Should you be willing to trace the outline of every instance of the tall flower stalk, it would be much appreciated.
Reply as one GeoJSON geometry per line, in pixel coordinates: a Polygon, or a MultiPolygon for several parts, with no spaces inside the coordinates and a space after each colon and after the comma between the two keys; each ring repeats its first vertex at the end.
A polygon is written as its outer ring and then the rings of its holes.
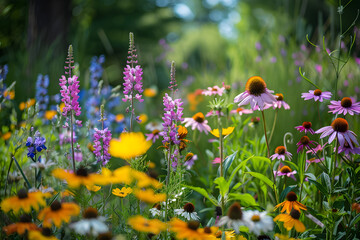
{"type": "MultiPolygon", "coordinates": [[[[61,88],[60,92],[62,97],[61,101],[65,104],[62,115],[66,116],[70,115],[69,123],[70,125],[70,129],[71,153],[74,173],[76,170],[75,162],[74,145],[74,122],[81,127],[81,121],[76,120],[74,116],[79,116],[81,113],[81,108],[78,101],[79,98],[78,93],[80,92],[79,87],[79,83],[77,75],[72,76],[72,70],[74,70],[73,49],[71,44],[68,49],[68,54],[67,58],[65,62],[68,66],[65,66],[65,74],[69,75],[67,79],[64,75],[59,79],[60,83],[59,84],[61,88]]],[[[68,126],[67,122],[64,127],[68,126]]]]}
{"type": "Polygon", "coordinates": [[[107,164],[111,157],[109,153],[109,144],[112,136],[111,131],[107,128],[104,129],[104,122],[106,119],[104,116],[104,105],[101,105],[100,110],[101,108],[101,119],[98,121],[102,122],[102,130],[95,128],[94,139],[94,151],[93,151],[96,157],[98,162],[102,162],[103,166],[107,164]],[[102,145],[100,141],[100,140],[102,140],[102,145]]]}
{"type": "Polygon", "coordinates": [[[141,66],[136,64],[138,63],[135,45],[134,42],[134,36],[131,31],[129,34],[129,45],[127,65],[124,69],[124,78],[123,76],[124,81],[123,85],[125,90],[123,91],[124,97],[122,100],[125,102],[130,101],[130,107],[128,108],[131,112],[130,123],[130,132],[134,131],[133,130],[133,123],[135,112],[134,100],[141,102],[145,101],[140,97],[142,97],[141,93],[143,92],[142,85],[142,78],[143,72],[141,66]]]}

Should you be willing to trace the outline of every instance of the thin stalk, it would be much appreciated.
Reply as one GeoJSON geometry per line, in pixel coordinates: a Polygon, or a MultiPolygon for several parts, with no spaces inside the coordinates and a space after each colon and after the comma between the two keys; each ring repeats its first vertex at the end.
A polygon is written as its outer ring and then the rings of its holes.
{"type": "MultiPolygon", "coordinates": [[[[218,121],[219,136],[220,150],[220,177],[223,177],[223,143],[222,130],[222,126],[220,113],[220,109],[219,108],[218,121]]],[[[225,211],[225,201],[224,196],[221,196],[221,207],[223,214],[225,211]]]]}
{"type": "Polygon", "coordinates": [[[74,151],[74,147],[73,132],[73,110],[71,110],[70,113],[70,126],[71,140],[70,138],[71,142],[71,150],[72,156],[73,170],[75,174],[76,171],[75,160],[74,151]]]}
{"type": "Polygon", "coordinates": [[[134,93],[134,90],[132,90],[131,97],[131,105],[130,107],[131,111],[130,126],[130,131],[131,133],[133,129],[133,125],[134,109],[134,95],[133,97],[134,93]]]}
{"type": "Polygon", "coordinates": [[[6,197],[6,191],[9,180],[9,176],[12,164],[14,160],[13,159],[11,155],[10,158],[10,162],[7,174],[5,186],[4,193],[6,197]]]}
{"type": "Polygon", "coordinates": [[[166,182],[166,186],[168,186],[170,178],[171,166],[171,161],[170,163],[171,157],[171,144],[169,143],[168,153],[167,160],[167,173],[166,182]]]}
{"type": "Polygon", "coordinates": [[[262,109],[261,114],[262,112],[263,123],[265,138],[267,146],[268,153],[267,154],[268,159],[270,156],[269,141],[268,143],[267,133],[265,119],[264,112],[262,109]]]}
{"type": "Polygon", "coordinates": [[[278,108],[276,108],[274,119],[272,128],[271,133],[269,139],[269,143],[271,143],[271,142],[275,128],[277,120],[278,112],[278,108]]]}
{"type": "Polygon", "coordinates": [[[337,137],[335,142],[336,146],[336,149],[333,163],[332,164],[332,186],[334,186],[335,174],[335,168],[337,160],[338,152],[339,142],[338,144],[338,140],[337,137]]]}

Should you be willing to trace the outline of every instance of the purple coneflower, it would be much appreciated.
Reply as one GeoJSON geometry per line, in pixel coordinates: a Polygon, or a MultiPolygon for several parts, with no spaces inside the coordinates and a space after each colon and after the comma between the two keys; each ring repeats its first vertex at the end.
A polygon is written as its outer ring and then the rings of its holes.
{"type": "Polygon", "coordinates": [[[310,127],[312,127],[312,123],[310,122],[305,121],[302,125],[294,127],[299,131],[302,132],[304,131],[306,135],[309,131],[311,134],[315,134],[314,130],[310,127]]]}
{"type": "Polygon", "coordinates": [[[305,136],[303,136],[297,144],[298,147],[297,152],[297,153],[301,152],[304,148],[310,149],[313,148],[309,145],[312,144],[314,147],[316,144],[316,142],[309,139],[309,137],[305,136]]]}
{"type": "Polygon", "coordinates": [[[349,130],[349,126],[347,121],[343,118],[337,118],[332,122],[331,126],[327,126],[320,129],[315,132],[316,134],[322,133],[320,137],[321,138],[323,138],[327,136],[330,136],[328,141],[329,145],[337,136],[340,146],[344,147],[344,146],[346,142],[349,144],[350,148],[354,148],[353,143],[357,145],[359,145],[356,138],[356,134],[353,132],[349,130]]]}
{"type": "Polygon", "coordinates": [[[208,89],[202,91],[202,95],[209,96],[213,95],[217,95],[222,96],[222,94],[223,94],[225,90],[225,86],[221,87],[216,86],[212,87],[208,87],[208,89]]]}
{"type": "Polygon", "coordinates": [[[285,111],[286,110],[290,109],[290,106],[284,101],[284,97],[283,94],[279,93],[274,95],[276,96],[276,102],[274,102],[272,106],[273,106],[273,109],[284,107],[285,111]]]}
{"type": "Polygon", "coordinates": [[[309,93],[302,93],[302,94],[301,98],[305,98],[303,99],[306,100],[314,99],[314,101],[324,102],[322,101],[325,99],[330,99],[332,94],[330,93],[332,92],[323,92],[319,89],[315,89],[317,90],[309,90],[309,93]]]}
{"type": "MultiPolygon", "coordinates": [[[[339,145],[338,150],[339,155],[340,153],[344,153],[345,155],[356,154],[360,154],[360,147],[355,147],[351,148],[349,144],[346,141],[344,145],[345,146],[340,146],[339,145]]],[[[336,147],[335,150],[333,151],[336,151],[336,147]]]]}
{"type": "Polygon", "coordinates": [[[348,114],[352,115],[357,114],[357,116],[360,112],[360,102],[353,102],[353,99],[349,97],[345,97],[340,101],[330,101],[331,104],[329,105],[328,106],[330,110],[329,112],[333,113],[334,114],[341,114],[345,115],[348,114]]]}
{"type": "Polygon", "coordinates": [[[257,105],[261,111],[264,110],[265,105],[267,104],[272,105],[275,101],[276,103],[276,99],[274,95],[272,95],[273,91],[267,89],[265,81],[260,77],[259,76],[256,76],[249,78],[246,84],[245,88],[245,92],[242,93],[238,95],[234,98],[234,103],[239,103],[238,105],[239,107],[250,103],[252,110],[256,110],[257,105]]]}
{"type": "Polygon", "coordinates": [[[206,135],[207,134],[211,131],[211,129],[209,125],[207,124],[208,122],[209,121],[205,120],[204,114],[200,112],[198,112],[191,118],[184,118],[184,121],[181,123],[185,124],[185,128],[186,127],[192,126],[192,130],[198,129],[200,132],[204,131],[206,135]]]}
{"type": "Polygon", "coordinates": [[[249,114],[253,113],[253,110],[249,109],[239,108],[241,107],[237,108],[236,110],[231,110],[230,113],[237,114],[241,115],[240,116],[244,114],[249,114]]]}
{"type": "Polygon", "coordinates": [[[198,158],[197,155],[193,154],[194,153],[189,152],[185,157],[184,167],[185,165],[188,170],[191,169],[195,162],[198,158]]]}
{"type": "Polygon", "coordinates": [[[287,156],[291,161],[292,155],[290,152],[287,152],[285,147],[283,146],[278,146],[275,150],[275,154],[274,154],[271,156],[270,157],[271,160],[278,159],[282,159],[280,160],[285,161],[285,156],[287,156]]]}
{"type": "Polygon", "coordinates": [[[293,172],[291,168],[287,166],[285,166],[281,167],[278,171],[274,171],[274,176],[285,176],[293,178],[295,180],[296,180],[294,176],[297,172],[295,169],[293,172]]]}
{"type": "Polygon", "coordinates": [[[152,131],[153,132],[149,134],[145,134],[147,137],[146,141],[151,141],[149,140],[153,141],[154,144],[158,138],[159,140],[160,133],[159,135],[160,131],[156,129],[152,131]]]}

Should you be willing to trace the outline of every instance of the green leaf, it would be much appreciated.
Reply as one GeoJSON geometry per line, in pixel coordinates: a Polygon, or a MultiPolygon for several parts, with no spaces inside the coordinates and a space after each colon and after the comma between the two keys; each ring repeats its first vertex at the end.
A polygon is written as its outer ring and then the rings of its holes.
{"type": "Polygon", "coordinates": [[[233,171],[228,181],[229,183],[230,185],[232,181],[236,174],[239,170],[241,168],[245,165],[247,161],[251,159],[253,156],[252,156],[247,159],[241,162],[233,171]]]}
{"type": "Polygon", "coordinates": [[[319,191],[327,197],[328,195],[327,189],[324,187],[318,182],[311,179],[308,179],[308,181],[316,186],[319,191]]]}
{"type": "Polygon", "coordinates": [[[301,67],[299,67],[299,72],[302,78],[304,79],[312,85],[317,89],[321,89],[319,87],[310,80],[307,78],[305,76],[302,72],[301,69],[301,67]]]}
{"type": "Polygon", "coordinates": [[[254,206],[258,206],[258,205],[255,200],[253,196],[247,193],[241,194],[243,193],[230,193],[229,196],[229,200],[235,200],[240,201],[241,206],[246,207],[254,206]]]}
{"type": "Polygon", "coordinates": [[[323,172],[320,177],[321,177],[321,182],[323,186],[327,187],[327,192],[330,193],[332,192],[332,188],[331,181],[329,175],[323,172]]]}
{"type": "MultiPolygon", "coordinates": [[[[226,157],[223,163],[223,176],[225,177],[228,170],[231,166],[238,152],[239,151],[237,151],[232,154],[226,157]]],[[[218,169],[218,176],[220,176],[220,166],[218,169]]]]}
{"type": "Polygon", "coordinates": [[[350,221],[349,226],[349,228],[352,228],[356,223],[360,221],[360,214],[358,214],[350,221]]]}
{"type": "Polygon", "coordinates": [[[276,191],[276,187],[274,183],[267,177],[264,175],[260,173],[254,172],[245,172],[245,174],[249,174],[258,179],[262,181],[266,184],[272,188],[276,191]]]}
{"type": "Polygon", "coordinates": [[[25,181],[28,186],[29,190],[31,188],[31,184],[30,183],[26,177],[23,171],[22,170],[22,169],[19,164],[15,157],[14,156],[12,157],[18,168],[21,174],[25,181]]]}
{"type": "Polygon", "coordinates": [[[229,191],[230,183],[226,181],[224,177],[219,177],[214,180],[215,185],[216,183],[217,185],[217,187],[220,191],[221,196],[225,196],[229,191]]]}
{"type": "Polygon", "coordinates": [[[182,185],[185,187],[195,191],[202,195],[210,201],[213,205],[217,206],[219,205],[215,197],[207,192],[206,190],[200,187],[195,187],[186,185],[182,185]]]}

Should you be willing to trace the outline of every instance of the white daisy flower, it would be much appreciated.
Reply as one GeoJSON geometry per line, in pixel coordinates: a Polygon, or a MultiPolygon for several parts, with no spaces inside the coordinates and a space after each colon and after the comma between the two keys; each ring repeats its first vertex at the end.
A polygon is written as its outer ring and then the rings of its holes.
{"type": "Polygon", "coordinates": [[[55,165],[55,162],[51,161],[52,160],[46,161],[46,159],[44,158],[39,157],[39,161],[38,161],[35,163],[31,163],[30,166],[32,168],[34,168],[42,170],[46,169],[53,165],[55,165]]]}
{"type": "Polygon", "coordinates": [[[241,210],[240,204],[236,202],[237,203],[232,204],[229,209],[228,212],[227,216],[225,216],[221,217],[221,218],[217,224],[217,226],[222,226],[226,224],[226,225],[228,228],[232,228],[237,234],[241,231],[239,231],[240,226],[244,226],[245,224],[244,220],[243,219],[243,214],[241,210]]]}
{"type": "Polygon", "coordinates": [[[97,215],[97,210],[93,208],[89,208],[85,210],[84,215],[84,219],[69,225],[70,228],[74,229],[75,232],[82,235],[89,235],[97,237],[99,234],[108,232],[109,230],[107,226],[104,222],[106,218],[97,215]]]}
{"type": "Polygon", "coordinates": [[[156,204],[149,210],[153,217],[155,217],[160,216],[165,217],[165,211],[161,211],[161,205],[158,203],[156,204]]]}
{"type": "Polygon", "coordinates": [[[254,211],[251,210],[243,212],[243,217],[245,224],[249,229],[249,231],[253,233],[258,236],[262,233],[266,233],[273,230],[273,219],[272,217],[267,215],[267,212],[260,212],[256,210],[254,211]]]}
{"type": "Polygon", "coordinates": [[[193,210],[195,210],[195,206],[191,203],[186,203],[183,208],[184,209],[175,209],[175,214],[179,215],[187,219],[188,220],[198,220],[200,219],[196,212],[193,210]]]}

